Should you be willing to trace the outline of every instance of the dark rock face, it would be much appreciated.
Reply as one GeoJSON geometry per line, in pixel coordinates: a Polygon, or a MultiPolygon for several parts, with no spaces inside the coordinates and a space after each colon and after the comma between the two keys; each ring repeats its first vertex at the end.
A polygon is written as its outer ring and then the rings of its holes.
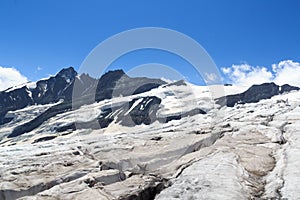
{"type": "Polygon", "coordinates": [[[254,85],[250,87],[247,91],[242,94],[242,103],[255,103],[263,99],[268,99],[274,96],[275,95],[279,94],[279,86],[273,83],[263,83],[265,84],[258,85],[254,85]]]}
{"type": "Polygon", "coordinates": [[[61,99],[66,100],[71,100],[74,81],[77,75],[77,73],[72,67],[62,70],[55,76],[45,80],[38,81],[35,88],[28,88],[25,86],[21,88],[13,90],[7,90],[0,93],[0,125],[10,121],[4,117],[8,111],[12,111],[24,108],[29,105],[40,104],[55,103],[61,99]]]}
{"type": "Polygon", "coordinates": [[[99,80],[98,83],[96,91],[96,95],[95,99],[96,101],[100,101],[106,99],[110,99],[114,97],[123,96],[128,96],[130,95],[142,93],[158,87],[161,85],[165,84],[165,82],[159,79],[139,78],[131,78],[125,74],[122,70],[118,70],[114,71],[111,71],[102,76],[99,80]]]}
{"type": "Polygon", "coordinates": [[[8,92],[5,91],[1,92],[0,93],[0,125],[6,123],[10,121],[12,119],[5,118],[6,113],[11,110],[12,111],[24,108],[27,106],[32,104],[33,102],[29,94],[30,91],[24,85],[24,87],[8,92]]]}
{"type": "MultiPolygon", "coordinates": [[[[0,125],[9,122],[14,118],[5,118],[6,112],[17,110],[33,104],[42,104],[55,103],[62,99],[64,102],[52,107],[31,121],[17,127],[16,127],[8,137],[16,137],[25,133],[33,130],[49,119],[57,115],[72,109],[73,107],[77,108],[84,104],[92,103],[96,100],[99,101],[121,95],[126,96],[148,91],[166,83],[158,79],[138,78],[130,78],[121,70],[111,71],[103,75],[99,80],[91,78],[89,75],[85,74],[78,76],[77,72],[72,67],[62,70],[55,76],[45,80],[38,81],[35,88],[29,89],[25,86],[19,89],[13,90],[9,92],[4,91],[0,93],[0,125]]],[[[84,128],[92,128],[94,129],[107,127],[113,120],[117,116],[110,117],[106,117],[112,112],[112,108],[108,108],[94,121],[77,124],[71,124],[67,127],[63,127],[57,128],[58,133],[69,129],[73,130],[77,127],[84,128]]],[[[146,122],[146,119],[140,118],[141,122],[136,122],[139,123],[146,122]]],[[[136,119],[137,117],[132,117],[136,119]]]]}
{"type": "Polygon", "coordinates": [[[32,143],[36,143],[46,141],[51,140],[57,137],[58,136],[48,136],[40,138],[39,138],[33,141],[35,142],[32,143]]]}
{"type": "Polygon", "coordinates": [[[34,102],[38,104],[46,104],[52,102],[56,102],[61,99],[67,100],[71,100],[72,96],[73,86],[72,88],[76,75],[77,77],[77,73],[71,66],[70,68],[64,69],[59,72],[55,77],[52,77],[46,80],[42,80],[37,82],[37,86],[36,87],[32,92],[32,97],[34,102]]]}
{"type": "MultiPolygon", "coordinates": [[[[67,130],[86,129],[94,129],[94,130],[98,129],[105,128],[111,123],[115,120],[125,126],[132,126],[144,124],[148,125],[152,123],[157,120],[156,113],[158,109],[161,102],[159,98],[153,96],[151,97],[145,97],[134,99],[128,103],[118,106],[106,108],[103,108],[101,114],[95,119],[91,121],[87,122],[73,123],[56,129],[57,132],[62,132],[67,130]],[[133,104],[139,100],[143,100],[136,105],[133,104]]],[[[39,120],[42,121],[44,120],[39,120]]]]}
{"type": "MultiPolygon", "coordinates": [[[[15,118],[9,117],[2,117],[4,118],[0,118],[0,125],[2,125],[10,122],[15,118]]],[[[1,114],[0,113],[0,115],[1,115],[1,114]]],[[[5,114],[4,113],[4,115],[5,115],[5,114]]]]}
{"type": "Polygon", "coordinates": [[[198,108],[196,108],[192,110],[184,112],[178,115],[171,115],[163,118],[159,117],[157,117],[157,111],[158,111],[160,107],[161,99],[157,97],[153,96],[147,96],[149,97],[145,97],[134,99],[129,102],[129,106],[125,105],[121,108],[122,112],[118,117],[118,121],[121,121],[121,124],[125,126],[132,126],[144,124],[147,125],[151,124],[156,121],[158,121],[161,123],[166,123],[173,120],[179,120],[185,117],[189,116],[193,116],[199,114],[206,114],[206,112],[198,108]],[[137,104],[135,102],[139,101],[137,104]]]}
{"type": "Polygon", "coordinates": [[[282,94],[286,92],[295,91],[300,89],[299,87],[291,86],[287,84],[283,85],[282,85],[280,89],[280,94],[282,94]]]}
{"type": "MultiPolygon", "coordinates": [[[[25,86],[21,88],[9,91],[0,92],[0,125],[10,122],[13,118],[5,118],[6,112],[21,109],[29,105],[54,103],[63,100],[68,104],[73,100],[73,106],[81,107],[80,105],[92,103],[95,101],[93,100],[99,101],[121,95],[124,96],[141,93],[160,86],[166,83],[158,79],[138,78],[130,78],[121,70],[111,71],[103,75],[99,80],[91,77],[87,74],[78,75],[74,68],[70,67],[60,71],[57,75],[48,79],[38,81],[36,84],[36,88],[28,88],[25,86]]],[[[101,122],[105,127],[106,122],[101,122]]],[[[48,111],[52,113],[60,113],[58,112],[48,111]]],[[[64,109],[61,110],[63,113],[64,109]]]]}
{"type": "Polygon", "coordinates": [[[132,95],[143,93],[151,90],[160,86],[162,84],[158,83],[148,83],[143,85],[142,85],[135,90],[132,95]]]}
{"type": "Polygon", "coordinates": [[[34,119],[24,124],[17,127],[13,130],[11,134],[8,135],[8,138],[16,137],[23,134],[31,131],[38,127],[43,123],[52,117],[57,116],[55,115],[60,114],[72,109],[72,105],[69,103],[63,103],[54,106],[46,110],[45,112],[38,116],[34,119]]]}
{"type": "Polygon", "coordinates": [[[158,120],[162,123],[166,123],[173,120],[179,120],[186,117],[191,116],[193,116],[199,114],[207,114],[206,112],[198,108],[196,108],[194,109],[189,111],[176,115],[169,116],[165,118],[158,118],[158,120]]]}
{"type": "MultiPolygon", "coordinates": [[[[198,108],[179,114],[180,115],[169,116],[162,118],[157,117],[157,112],[160,106],[161,99],[155,96],[147,96],[133,99],[129,102],[122,105],[111,107],[107,107],[103,108],[101,114],[95,119],[91,121],[85,122],[71,123],[67,125],[59,127],[53,128],[57,132],[73,131],[77,129],[91,129],[95,130],[108,127],[107,126],[115,120],[118,124],[120,122],[122,125],[131,127],[137,125],[145,124],[146,125],[152,124],[153,122],[158,121],[161,123],[166,123],[173,120],[179,120],[185,117],[189,116],[193,116],[199,114],[206,114],[206,112],[198,108]]],[[[9,136],[8,134],[8,138],[16,137],[33,130],[37,128],[46,121],[51,118],[58,114],[66,112],[72,109],[71,103],[64,102],[60,104],[53,106],[37,117],[29,122],[26,123],[15,128],[9,136]]]]}
{"type": "MultiPolygon", "coordinates": [[[[32,104],[43,104],[56,102],[62,99],[65,101],[50,108],[32,120],[15,128],[8,136],[8,138],[16,137],[28,132],[32,131],[51,118],[57,115],[71,110],[85,104],[121,96],[127,96],[142,93],[158,87],[166,83],[159,79],[137,78],[131,78],[125,74],[122,70],[111,71],[103,75],[99,80],[91,78],[88,74],[83,74],[79,76],[73,68],[62,69],[55,77],[37,82],[36,88],[30,89],[25,86],[18,89],[0,92],[0,125],[12,121],[12,117],[5,117],[7,112],[20,109],[32,104]]],[[[152,96],[144,96],[133,99],[122,105],[102,108],[101,114],[94,120],[87,122],[73,123],[60,127],[52,128],[57,132],[72,131],[78,129],[94,129],[105,128],[114,121],[119,122],[125,126],[132,126],[144,124],[148,125],[156,121],[162,123],[166,123],[173,120],[179,120],[185,117],[200,114],[206,114],[206,112],[198,108],[174,115],[164,117],[164,118],[157,117],[157,112],[160,107],[161,101],[158,97],[152,96]]],[[[243,93],[219,98],[217,101],[220,105],[226,105],[232,107],[236,104],[255,103],[263,99],[268,99],[276,95],[295,90],[299,90],[300,88],[288,85],[279,86],[273,83],[266,83],[259,85],[254,85],[243,93]]],[[[184,81],[178,81],[173,85],[184,85],[184,81]]]]}
{"type": "Polygon", "coordinates": [[[263,99],[269,99],[274,96],[280,94],[294,90],[300,90],[300,88],[288,85],[279,86],[274,83],[263,83],[265,84],[251,86],[248,90],[240,94],[232,95],[228,95],[228,96],[217,99],[217,103],[221,105],[227,105],[228,107],[232,107],[236,104],[255,103],[256,103],[263,99]]]}
{"type": "Polygon", "coordinates": [[[121,78],[125,79],[130,78],[121,70],[117,70],[115,71],[111,71],[103,75],[99,80],[96,91],[96,101],[100,101],[105,99],[109,99],[113,97],[113,91],[115,90],[117,83],[121,78]]]}
{"type": "Polygon", "coordinates": [[[143,97],[139,103],[134,107],[132,109],[132,107],[138,99],[134,99],[130,102],[129,103],[130,112],[126,115],[122,117],[122,124],[126,126],[132,126],[144,124],[148,125],[156,121],[156,114],[158,109],[161,102],[160,98],[153,96],[149,96],[151,97],[143,97]]]}

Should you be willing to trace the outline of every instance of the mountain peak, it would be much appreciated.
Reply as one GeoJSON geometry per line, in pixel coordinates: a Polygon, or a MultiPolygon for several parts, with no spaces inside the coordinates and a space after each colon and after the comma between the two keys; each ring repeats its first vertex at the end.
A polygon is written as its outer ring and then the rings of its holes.
{"type": "Polygon", "coordinates": [[[65,68],[60,71],[56,76],[59,77],[65,78],[67,80],[74,79],[75,76],[77,76],[77,73],[73,67],[68,67],[70,68],[65,68]]]}
{"type": "Polygon", "coordinates": [[[119,70],[109,71],[98,79],[94,79],[87,74],[79,75],[72,66],[61,70],[54,76],[36,82],[35,87],[30,88],[26,86],[22,87],[20,90],[12,89],[2,93],[0,93],[0,125],[9,121],[5,118],[6,112],[17,110],[33,104],[46,104],[58,102],[61,99],[69,103],[74,97],[77,100],[87,99],[88,102],[96,97],[96,102],[105,99],[109,99],[115,96],[126,96],[147,91],[166,83],[158,79],[138,78],[131,78],[125,74],[124,70],[119,70]],[[75,93],[74,91],[74,87],[76,87],[75,93]],[[136,90],[138,91],[131,91],[136,90]]]}
{"type": "Polygon", "coordinates": [[[106,72],[100,79],[108,79],[108,78],[112,81],[118,80],[122,77],[125,76],[123,77],[128,77],[124,71],[119,69],[118,70],[114,70],[106,72]]]}

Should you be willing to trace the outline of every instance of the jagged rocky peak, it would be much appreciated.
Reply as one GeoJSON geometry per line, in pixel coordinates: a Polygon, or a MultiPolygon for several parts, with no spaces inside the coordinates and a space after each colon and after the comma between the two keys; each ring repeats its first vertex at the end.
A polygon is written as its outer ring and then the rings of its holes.
{"type": "MultiPolygon", "coordinates": [[[[0,125],[10,122],[13,119],[5,117],[8,111],[13,111],[21,109],[27,106],[36,104],[43,105],[51,103],[55,103],[61,100],[64,100],[65,104],[64,106],[58,106],[56,113],[63,112],[71,108],[72,102],[75,102],[77,108],[84,104],[89,104],[106,99],[110,99],[114,97],[125,96],[142,93],[158,87],[163,84],[165,84],[165,82],[159,79],[139,78],[132,78],[126,75],[123,70],[118,70],[110,71],[106,73],[98,79],[94,79],[87,74],[78,75],[78,74],[73,67],[62,69],[62,70],[52,77],[38,81],[35,88],[28,88],[27,86],[17,89],[13,89],[0,93],[0,125]]],[[[38,120],[39,124],[43,122],[43,120],[38,120]]]]}
{"type": "Polygon", "coordinates": [[[34,101],[39,104],[46,104],[52,102],[56,102],[60,99],[70,100],[72,95],[72,87],[71,87],[74,81],[77,74],[73,67],[68,67],[70,68],[63,69],[55,76],[48,79],[38,81],[37,84],[36,88],[32,91],[34,101]]]}
{"type": "Polygon", "coordinates": [[[58,74],[47,79],[40,80],[35,84],[30,84],[36,87],[28,87],[29,83],[19,86],[11,88],[0,93],[0,124],[6,123],[12,120],[5,118],[6,112],[11,111],[18,110],[30,105],[39,104],[46,104],[58,102],[60,99],[69,100],[72,98],[73,83],[77,74],[73,67],[69,67],[61,70],[58,74]]]}
{"type": "Polygon", "coordinates": [[[72,81],[70,80],[74,80],[74,79],[77,75],[78,74],[73,67],[69,67],[69,68],[62,69],[57,75],[57,77],[59,77],[63,78],[68,82],[72,81]]]}
{"type": "Polygon", "coordinates": [[[119,70],[111,70],[107,72],[103,75],[101,76],[100,80],[104,81],[105,80],[109,81],[110,82],[114,82],[119,80],[119,79],[123,77],[125,78],[129,78],[123,70],[117,69],[119,70]]]}
{"type": "MultiPolygon", "coordinates": [[[[18,97],[20,92],[27,94],[28,98],[22,98],[23,104],[29,105],[34,104],[42,104],[55,103],[61,99],[66,100],[72,100],[73,89],[75,84],[77,97],[93,95],[97,97],[96,99],[100,100],[112,98],[113,94],[127,96],[132,94],[136,91],[131,91],[132,88],[136,90],[137,89],[136,93],[140,93],[159,86],[160,85],[166,83],[158,79],[138,78],[131,78],[122,70],[109,71],[100,77],[100,79],[96,79],[91,77],[87,74],[78,75],[78,74],[73,67],[62,69],[62,70],[55,75],[47,79],[44,79],[37,82],[35,88],[29,88],[26,86],[15,89],[6,90],[5,98],[1,98],[6,102],[11,103],[18,99],[9,96],[16,94],[18,97]],[[96,95],[90,93],[96,91],[96,95]]],[[[17,105],[16,109],[20,109],[17,105]]]]}
{"type": "Polygon", "coordinates": [[[77,76],[78,78],[83,81],[88,80],[88,81],[93,80],[97,80],[93,78],[87,73],[83,73],[78,76],[77,74],[77,76]]]}
{"type": "Polygon", "coordinates": [[[96,101],[100,101],[105,99],[109,99],[114,97],[123,96],[128,96],[130,95],[142,93],[158,87],[162,85],[167,83],[159,79],[152,79],[143,77],[137,78],[132,78],[127,75],[123,70],[113,70],[115,71],[110,71],[104,74],[99,80],[97,86],[96,97],[96,101]]]}

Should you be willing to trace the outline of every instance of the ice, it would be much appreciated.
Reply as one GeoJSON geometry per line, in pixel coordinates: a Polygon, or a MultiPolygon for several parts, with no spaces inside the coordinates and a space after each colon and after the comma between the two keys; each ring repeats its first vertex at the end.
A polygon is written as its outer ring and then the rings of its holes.
{"type": "MultiPolygon", "coordinates": [[[[227,86],[219,93],[220,86],[171,85],[157,88],[145,93],[102,101],[81,107],[55,116],[46,121],[38,128],[17,138],[10,139],[6,137],[15,127],[31,120],[54,104],[32,106],[16,111],[11,111],[7,115],[14,117],[12,121],[0,127],[1,142],[0,147],[0,197],[7,199],[128,199],[134,198],[157,199],[299,199],[300,165],[300,92],[296,91],[276,96],[259,102],[220,108],[214,102],[213,98],[221,94],[233,94],[245,91],[246,87],[227,86]],[[85,129],[55,133],[54,128],[76,122],[86,122],[97,119],[105,108],[115,108],[138,98],[129,110],[127,114],[142,101],[141,97],[156,96],[162,99],[157,115],[165,117],[198,108],[205,110],[207,114],[190,116],[164,123],[156,121],[149,125],[142,124],[132,127],[127,127],[115,121],[106,128],[97,130],[85,129]],[[33,143],[37,138],[55,135],[55,139],[37,143],[33,143]],[[215,94],[211,94],[210,90],[216,90],[215,94]]],[[[112,112],[121,112],[118,108],[112,112]]]]}
{"type": "Polygon", "coordinates": [[[27,87],[27,89],[34,89],[36,86],[36,82],[29,82],[25,83],[12,87],[5,90],[4,92],[8,93],[14,90],[19,89],[23,87],[27,87]]]}

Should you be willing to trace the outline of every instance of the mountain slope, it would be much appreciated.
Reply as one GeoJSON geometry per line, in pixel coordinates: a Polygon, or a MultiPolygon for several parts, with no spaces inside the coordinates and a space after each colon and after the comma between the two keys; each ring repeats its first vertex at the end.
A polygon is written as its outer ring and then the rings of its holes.
{"type": "MultiPolygon", "coordinates": [[[[183,81],[167,84],[159,80],[142,78],[130,78],[121,70],[109,72],[97,80],[85,75],[78,75],[70,68],[50,79],[44,80],[31,89],[25,86],[24,91],[32,91],[30,100],[34,101],[33,89],[40,88],[34,96],[39,96],[40,104],[23,105],[21,109],[7,111],[5,119],[12,119],[0,126],[0,199],[157,199],[300,199],[298,183],[300,160],[298,150],[300,146],[298,134],[300,127],[300,93],[299,88],[287,85],[281,86],[270,83],[253,86],[241,93],[235,93],[244,89],[233,86],[225,86],[224,91],[230,95],[215,100],[211,98],[210,87],[192,85],[183,81]],[[68,100],[72,84],[77,90],[72,95],[72,101],[68,100]]],[[[5,92],[12,96],[14,89],[5,92]]]]}
{"type": "Polygon", "coordinates": [[[55,103],[63,99],[68,104],[72,104],[71,101],[78,101],[79,107],[81,104],[92,103],[95,101],[99,101],[121,95],[126,96],[136,93],[141,93],[157,87],[165,83],[159,79],[137,78],[130,78],[121,70],[109,72],[102,76],[99,80],[92,78],[86,74],[78,75],[76,71],[71,67],[62,70],[55,76],[48,79],[41,80],[36,83],[36,87],[32,88],[25,86],[24,87],[15,89],[11,88],[0,93],[0,125],[8,122],[12,120],[11,118],[6,118],[5,116],[8,111],[12,111],[24,108],[31,105],[38,104],[44,104],[55,103]],[[132,91],[133,88],[137,91],[132,91]]]}

